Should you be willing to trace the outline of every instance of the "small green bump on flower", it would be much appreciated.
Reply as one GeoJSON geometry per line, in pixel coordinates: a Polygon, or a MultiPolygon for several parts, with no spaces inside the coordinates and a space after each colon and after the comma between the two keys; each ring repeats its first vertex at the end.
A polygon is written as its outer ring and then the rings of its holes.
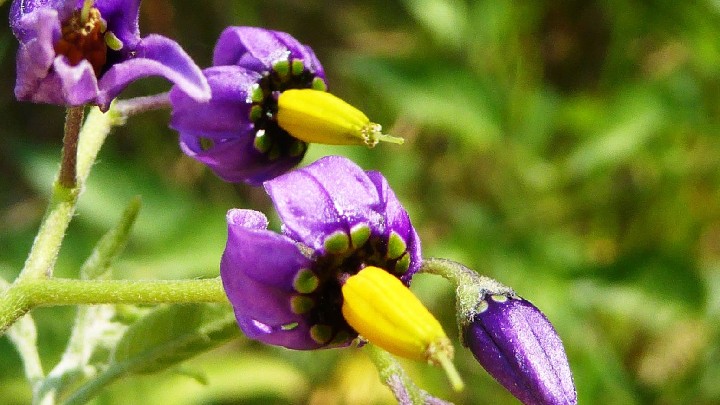
{"type": "Polygon", "coordinates": [[[251,102],[254,103],[261,103],[264,99],[265,96],[263,91],[259,84],[254,84],[251,89],[250,94],[251,102]]]}
{"type": "Polygon", "coordinates": [[[254,145],[255,149],[262,153],[268,152],[272,146],[272,141],[269,136],[266,136],[265,130],[258,130],[255,137],[254,141],[254,145]]]}
{"type": "Polygon", "coordinates": [[[292,143],[289,149],[288,154],[293,157],[299,156],[303,154],[306,150],[308,145],[304,142],[299,140],[296,140],[296,141],[292,143]]]}
{"type": "Polygon", "coordinates": [[[493,301],[501,303],[508,301],[508,297],[504,295],[496,294],[495,294],[490,297],[494,300],[493,301]]]}
{"type": "Polygon", "coordinates": [[[290,65],[289,61],[286,60],[282,60],[277,62],[272,66],[273,69],[279,76],[284,77],[288,75],[290,71],[290,65]]]}
{"type": "Polygon", "coordinates": [[[332,334],[333,330],[331,326],[322,324],[315,324],[310,329],[310,335],[312,339],[316,342],[320,344],[324,344],[328,342],[332,338],[332,334]]]}
{"type": "Polygon", "coordinates": [[[104,39],[105,43],[111,50],[118,51],[122,49],[124,45],[122,41],[113,33],[113,32],[109,31],[104,33],[104,39]]]}
{"type": "Polygon", "coordinates": [[[313,79],[312,84],[312,89],[320,91],[327,91],[327,86],[325,82],[322,78],[317,77],[313,79]]]}
{"type": "Polygon", "coordinates": [[[404,274],[409,269],[410,263],[410,254],[406,254],[398,260],[395,264],[394,272],[398,274],[404,274]]]}
{"type": "Polygon", "coordinates": [[[200,148],[204,151],[208,151],[214,147],[214,143],[213,139],[205,137],[200,137],[199,140],[200,144],[200,148]]]}
{"type": "Polygon", "coordinates": [[[299,324],[300,323],[294,322],[286,324],[282,325],[281,324],[281,329],[285,331],[289,331],[295,329],[299,324]]]}
{"type": "Polygon", "coordinates": [[[272,161],[276,160],[281,157],[281,152],[280,148],[278,144],[273,144],[270,150],[267,154],[267,158],[272,161]]]}
{"type": "Polygon", "coordinates": [[[262,117],[263,113],[263,108],[259,105],[255,105],[251,107],[250,114],[250,120],[254,122],[258,121],[262,117]]]}
{"type": "Polygon", "coordinates": [[[367,242],[369,238],[371,233],[371,229],[368,225],[364,223],[360,223],[352,227],[350,233],[351,241],[353,248],[359,248],[363,246],[367,242]]]}
{"type": "Polygon", "coordinates": [[[291,298],[290,303],[292,312],[296,314],[301,314],[309,312],[315,305],[315,301],[310,297],[305,296],[301,295],[296,295],[291,298]]]}
{"type": "Polygon", "coordinates": [[[350,246],[350,240],[347,234],[343,231],[336,231],[328,236],[324,241],[323,245],[327,253],[335,254],[342,253],[348,250],[350,246]]]}
{"type": "Polygon", "coordinates": [[[351,337],[351,335],[345,330],[340,330],[332,339],[331,344],[334,343],[344,343],[348,341],[351,337]]]}
{"type": "Polygon", "coordinates": [[[316,290],[319,284],[319,279],[311,270],[307,269],[301,269],[296,275],[293,281],[293,285],[294,289],[300,293],[307,294],[311,293],[316,290]]]}
{"type": "Polygon", "coordinates": [[[485,300],[481,300],[481,301],[477,303],[475,308],[477,313],[478,314],[482,313],[488,310],[489,306],[488,302],[485,300]]]}
{"type": "Polygon", "coordinates": [[[302,60],[300,59],[294,59],[291,64],[292,74],[296,76],[300,75],[304,70],[304,64],[302,60]]]}
{"type": "Polygon", "coordinates": [[[406,242],[404,240],[401,235],[394,231],[392,231],[389,237],[388,242],[388,248],[386,256],[390,259],[394,259],[399,258],[403,254],[404,254],[407,248],[406,242]]]}

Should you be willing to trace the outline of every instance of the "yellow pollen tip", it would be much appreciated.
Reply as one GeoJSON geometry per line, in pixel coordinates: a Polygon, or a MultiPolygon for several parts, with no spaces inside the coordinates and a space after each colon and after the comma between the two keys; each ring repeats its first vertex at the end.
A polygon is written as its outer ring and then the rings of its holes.
{"type": "Polygon", "coordinates": [[[364,113],[341,99],[324,91],[312,89],[291,89],[283,92],[279,97],[277,119],[279,126],[296,138],[309,143],[317,143],[333,145],[365,145],[373,148],[379,141],[402,144],[404,139],[381,133],[382,127],[378,124],[372,123],[364,113]]]}
{"type": "Polygon", "coordinates": [[[370,266],[363,269],[355,275],[348,277],[342,288],[343,301],[342,312],[345,319],[361,336],[377,346],[397,356],[423,361],[442,366],[455,389],[460,390],[463,386],[461,379],[452,365],[453,347],[440,324],[411,291],[397,278],[380,268],[370,266]]]}

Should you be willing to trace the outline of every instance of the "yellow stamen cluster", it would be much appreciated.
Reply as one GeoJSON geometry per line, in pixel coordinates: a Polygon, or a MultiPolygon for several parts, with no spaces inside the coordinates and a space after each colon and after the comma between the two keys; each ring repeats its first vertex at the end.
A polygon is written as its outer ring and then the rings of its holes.
{"type": "Polygon", "coordinates": [[[406,286],[397,278],[382,269],[370,266],[363,269],[355,275],[349,277],[342,287],[343,302],[342,312],[345,319],[361,336],[377,346],[395,355],[411,359],[426,361],[434,365],[440,365],[444,368],[454,387],[458,390],[462,388],[462,382],[450,361],[453,356],[453,347],[440,324],[434,317],[406,286]]]}
{"type": "Polygon", "coordinates": [[[341,99],[327,92],[313,89],[292,89],[284,91],[279,97],[278,102],[277,122],[279,126],[296,138],[311,143],[318,143],[334,145],[365,145],[372,148],[381,141],[399,144],[403,144],[403,139],[387,135],[381,133],[381,125],[371,122],[364,113],[341,99]]]}

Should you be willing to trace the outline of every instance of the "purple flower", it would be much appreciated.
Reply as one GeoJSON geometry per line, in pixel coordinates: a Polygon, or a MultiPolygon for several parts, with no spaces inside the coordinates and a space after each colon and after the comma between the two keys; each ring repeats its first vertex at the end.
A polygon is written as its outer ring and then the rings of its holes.
{"type": "Polygon", "coordinates": [[[10,13],[10,25],[20,44],[17,57],[17,75],[15,94],[18,100],[65,105],[80,105],[93,102],[105,110],[116,96],[133,81],[148,76],[164,76],[192,98],[199,101],[210,99],[210,90],[201,71],[177,43],[163,36],[155,35],[140,38],[138,26],[139,0],[98,0],[94,2],[85,0],[14,0],[10,13]]]}
{"type": "Polygon", "coordinates": [[[270,344],[305,350],[348,345],[358,334],[344,319],[341,310],[343,302],[340,280],[355,274],[366,266],[376,266],[388,271],[407,284],[420,264],[420,242],[407,214],[380,173],[364,171],[345,157],[330,156],[264,183],[264,187],[270,196],[283,223],[283,235],[267,230],[268,221],[262,213],[249,210],[229,210],[228,215],[228,240],[221,262],[221,276],[225,290],[234,309],[239,326],[248,337],[270,344]]]}
{"type": "Polygon", "coordinates": [[[286,172],[301,161],[307,149],[307,143],[292,136],[277,124],[278,98],[283,91],[290,89],[314,89],[325,90],[324,71],[312,50],[288,34],[254,27],[229,27],[222,33],[214,50],[213,67],[204,70],[212,91],[212,98],[209,103],[199,103],[187,94],[184,88],[178,86],[171,91],[170,97],[173,108],[171,126],[180,133],[180,146],[186,154],[207,165],[222,179],[231,182],[244,182],[255,185],[286,172]]]}
{"type": "Polygon", "coordinates": [[[526,405],[544,405],[577,404],[577,397],[572,376],[561,340],[547,318],[531,303],[512,294],[485,295],[476,308],[475,314],[463,328],[465,344],[484,368],[501,384],[526,405]]]}

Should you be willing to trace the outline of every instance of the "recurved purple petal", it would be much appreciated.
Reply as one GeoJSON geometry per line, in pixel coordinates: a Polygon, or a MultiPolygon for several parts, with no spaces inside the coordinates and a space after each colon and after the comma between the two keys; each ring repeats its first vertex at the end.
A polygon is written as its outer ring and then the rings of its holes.
{"type": "Polygon", "coordinates": [[[141,78],[151,76],[162,76],[170,81],[190,97],[198,101],[206,101],[210,99],[211,91],[206,79],[199,68],[178,44],[168,38],[158,35],[149,35],[141,40],[135,49],[134,57],[114,65],[102,75],[99,84],[100,91],[97,100],[99,106],[103,109],[107,109],[111,101],[130,83],[141,78]]]}
{"type": "MultiPolygon", "coordinates": [[[[73,1],[61,0],[14,0],[11,5],[9,16],[10,25],[14,34],[21,43],[31,39],[35,36],[34,32],[37,27],[52,29],[57,27],[59,38],[60,32],[60,21],[64,21],[72,13],[74,6],[73,1]],[[53,25],[38,25],[28,24],[27,20],[23,21],[35,11],[50,12],[55,14],[55,21],[53,25]]],[[[44,19],[41,24],[46,24],[51,23],[44,19]]]]}
{"type": "Polygon", "coordinates": [[[247,102],[248,90],[260,78],[260,74],[235,66],[219,66],[202,70],[212,91],[212,99],[208,102],[199,102],[187,95],[182,89],[174,86],[170,93],[170,100],[173,107],[170,126],[179,132],[196,132],[208,136],[213,133],[228,133],[232,132],[241,133],[248,132],[253,129],[253,125],[249,118],[251,104],[247,102]]]}
{"type": "Polygon", "coordinates": [[[262,213],[248,210],[230,210],[227,215],[228,225],[228,241],[221,260],[221,278],[227,295],[234,309],[239,325],[249,337],[268,343],[296,349],[317,348],[318,344],[311,339],[306,321],[299,315],[292,312],[291,299],[296,293],[292,283],[296,274],[301,270],[310,266],[309,259],[302,255],[294,243],[287,238],[267,230],[267,220],[262,213]]]}
{"type": "Polygon", "coordinates": [[[543,405],[573,405],[578,402],[572,376],[561,340],[547,318],[531,303],[522,299],[510,299],[503,296],[494,296],[486,299],[487,309],[477,314],[474,320],[464,331],[465,343],[482,366],[501,384],[526,405],[534,404],[543,405]]]}
{"type": "Polygon", "coordinates": [[[345,231],[348,235],[353,225],[360,223],[368,224],[373,231],[383,228],[381,215],[376,211],[379,206],[379,196],[377,190],[364,171],[350,160],[339,156],[327,156],[303,168],[290,172],[264,183],[264,187],[273,201],[276,209],[284,224],[284,231],[288,236],[305,244],[319,251],[324,251],[323,244],[326,237],[336,231],[345,231]]]}
{"type": "Polygon", "coordinates": [[[253,185],[259,185],[263,182],[280,174],[285,173],[300,162],[302,155],[295,157],[287,156],[273,160],[258,152],[253,145],[254,133],[249,131],[245,132],[239,131],[232,133],[206,133],[190,131],[181,131],[180,138],[180,147],[187,155],[207,165],[217,176],[226,181],[236,183],[243,182],[253,185]]]}
{"type": "Polygon", "coordinates": [[[289,34],[255,27],[229,27],[222,32],[214,50],[213,65],[237,65],[258,72],[268,72],[277,61],[292,59],[302,59],[306,68],[317,76],[324,78],[324,71],[313,51],[299,42],[289,34]]]}
{"type": "Polygon", "coordinates": [[[410,265],[407,272],[401,278],[403,282],[408,283],[421,264],[421,252],[420,239],[410,221],[409,215],[398,199],[386,180],[381,173],[374,171],[368,171],[367,174],[369,178],[375,186],[380,197],[380,207],[378,211],[384,216],[385,229],[383,234],[388,238],[393,231],[402,237],[406,244],[407,248],[407,252],[410,256],[410,265]]]}

